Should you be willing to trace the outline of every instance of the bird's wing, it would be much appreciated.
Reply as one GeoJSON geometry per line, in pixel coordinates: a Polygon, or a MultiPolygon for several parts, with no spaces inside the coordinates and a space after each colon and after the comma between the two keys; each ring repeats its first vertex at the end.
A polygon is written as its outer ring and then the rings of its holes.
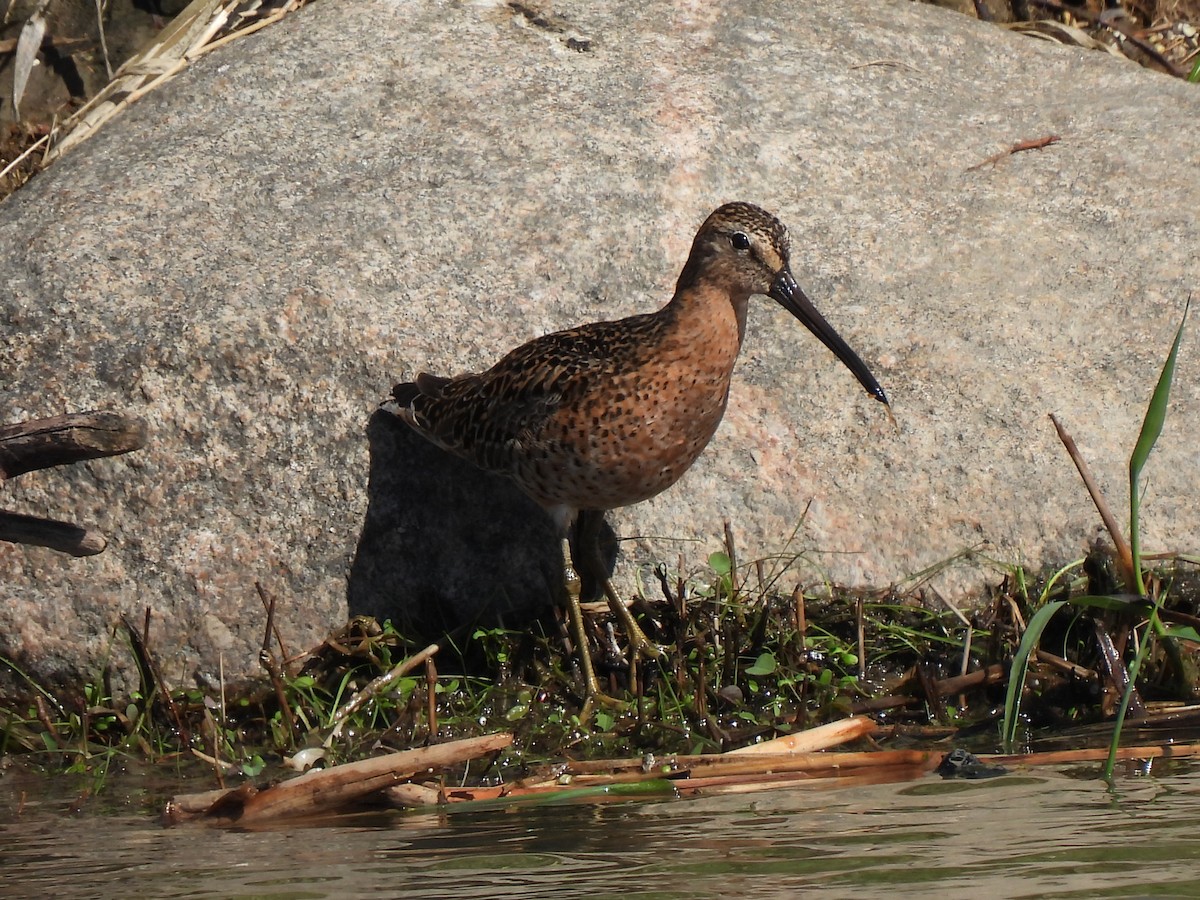
{"type": "Polygon", "coordinates": [[[612,364],[611,343],[605,337],[612,323],[605,322],[541,336],[515,349],[485,372],[449,379],[422,373],[411,383],[398,384],[393,390],[393,400],[384,405],[431,441],[490,470],[507,471],[515,457],[537,443],[540,429],[563,404],[584,393],[595,377],[604,374],[612,364]]]}

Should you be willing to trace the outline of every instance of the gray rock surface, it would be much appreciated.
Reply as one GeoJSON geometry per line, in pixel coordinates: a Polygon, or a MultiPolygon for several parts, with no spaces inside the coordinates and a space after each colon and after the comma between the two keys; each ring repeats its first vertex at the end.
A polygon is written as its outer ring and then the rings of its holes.
{"type": "MultiPolygon", "coordinates": [[[[732,519],[742,557],[803,553],[786,582],[888,585],[974,546],[996,559],[1034,567],[1079,556],[1098,521],[1045,415],[1055,411],[1074,434],[1116,508],[1125,509],[1125,463],[1188,291],[1199,284],[1198,90],[1104,55],[1044,44],[923,5],[857,0],[691,5],[562,2],[541,18],[503,4],[327,0],[202,60],[0,206],[0,421],[99,408],[144,415],[153,429],[149,448],[130,456],[27,475],[5,485],[4,507],[97,523],[112,539],[105,554],[75,561],[40,549],[0,544],[0,652],[42,677],[96,670],[117,614],[155,610],[154,639],[169,677],[253,671],[265,621],[255,582],[280,599],[277,621],[293,649],[313,644],[351,611],[457,621],[477,602],[512,624],[556,589],[562,558],[548,521],[511,486],[438,454],[373,411],[394,382],[424,369],[444,375],[484,367],[524,339],[578,322],[651,310],[666,300],[699,221],[720,202],[740,198],[766,205],[791,226],[796,277],[890,391],[897,428],[823,347],[772,303],[756,303],[724,426],[693,471],[660,498],[614,515],[627,587],[637,566],[660,559],[696,570],[720,543],[722,518],[732,519]],[[1054,132],[1063,142],[974,171],[966,169],[1015,141],[1054,132]]],[[[1187,337],[1167,426],[1151,464],[1143,535],[1148,549],[1195,548],[1200,533],[1197,340],[1187,337]]],[[[961,564],[938,577],[941,592],[967,592],[995,571],[961,564]]]]}

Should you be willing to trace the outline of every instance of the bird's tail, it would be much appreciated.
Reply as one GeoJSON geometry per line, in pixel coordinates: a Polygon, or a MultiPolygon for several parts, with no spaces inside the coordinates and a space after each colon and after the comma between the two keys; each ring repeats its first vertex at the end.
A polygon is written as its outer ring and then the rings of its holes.
{"type": "Polygon", "coordinates": [[[410,407],[415,399],[422,393],[415,382],[397,383],[391,391],[391,397],[380,405],[386,409],[390,406],[405,407],[410,407]]]}
{"type": "Polygon", "coordinates": [[[415,427],[424,430],[423,424],[418,417],[416,402],[419,398],[426,397],[437,398],[450,379],[421,372],[413,382],[398,383],[393,388],[391,397],[381,403],[380,408],[404,420],[415,427]]]}

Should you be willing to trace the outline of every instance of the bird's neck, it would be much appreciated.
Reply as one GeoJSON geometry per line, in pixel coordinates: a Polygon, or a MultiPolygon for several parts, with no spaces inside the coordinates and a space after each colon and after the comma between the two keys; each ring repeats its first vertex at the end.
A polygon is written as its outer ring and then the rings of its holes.
{"type": "Polygon", "coordinates": [[[662,312],[669,318],[671,330],[686,338],[689,334],[698,339],[716,339],[728,344],[734,339],[736,348],[740,349],[745,333],[749,294],[732,292],[715,280],[701,280],[686,284],[681,276],[674,296],[662,312]]]}
{"type": "Polygon", "coordinates": [[[748,295],[736,296],[716,285],[702,283],[678,290],[673,298],[661,312],[665,324],[664,343],[672,345],[681,355],[699,361],[704,368],[715,367],[731,372],[745,334],[748,301],[748,295]]]}

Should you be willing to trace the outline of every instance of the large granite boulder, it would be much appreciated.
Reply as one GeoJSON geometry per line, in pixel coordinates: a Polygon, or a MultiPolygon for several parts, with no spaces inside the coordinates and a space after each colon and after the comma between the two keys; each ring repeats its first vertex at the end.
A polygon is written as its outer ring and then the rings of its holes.
{"type": "MultiPolygon", "coordinates": [[[[670,492],[611,518],[623,541],[618,576],[627,589],[638,567],[659,559],[699,569],[731,519],[742,557],[801,556],[786,582],[889,585],[970,548],[1031,567],[1079,556],[1097,519],[1046,417],[1055,411],[1073,433],[1117,509],[1126,503],[1125,462],[1188,291],[1199,283],[1198,90],[1101,54],[1045,44],[922,5],[872,0],[685,5],[563,2],[537,13],[531,4],[327,0],[201,60],[0,206],[0,423],[93,408],[144,416],[152,431],[147,448],[129,456],[27,475],[5,484],[5,507],[92,521],[112,538],[106,552],[86,560],[0,543],[0,652],[42,679],[96,670],[117,614],[154,609],[153,639],[170,679],[254,670],[265,621],[256,582],[280,601],[276,621],[292,649],[304,648],[355,611],[437,626],[481,617],[514,624],[561,589],[561,551],[549,521],[510,485],[445,457],[375,410],[394,382],[424,369],[445,375],[484,367],[524,339],[578,322],[651,310],[666,300],[699,221],[719,203],[738,198],[765,205],[791,226],[796,277],[890,391],[898,427],[823,347],[772,303],[755,303],[725,422],[699,464],[670,492]],[[1062,142],[968,170],[1014,141],[1055,133],[1062,142]]],[[[1189,336],[1144,506],[1147,548],[1193,547],[1200,525],[1196,340],[1189,336]]],[[[941,592],[967,592],[988,574],[963,563],[940,575],[941,592]]]]}

